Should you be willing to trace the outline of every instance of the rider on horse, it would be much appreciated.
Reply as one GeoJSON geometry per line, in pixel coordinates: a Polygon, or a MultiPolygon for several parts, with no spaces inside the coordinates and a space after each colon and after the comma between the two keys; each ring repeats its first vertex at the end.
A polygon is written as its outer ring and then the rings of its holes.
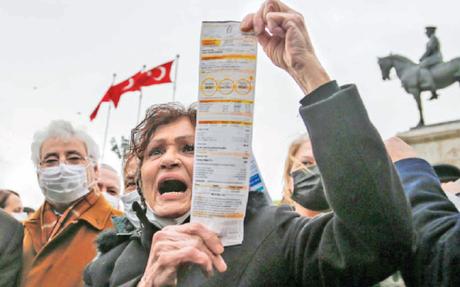
{"type": "Polygon", "coordinates": [[[440,43],[438,39],[435,35],[436,27],[432,26],[428,26],[426,29],[426,34],[429,40],[426,46],[426,51],[420,59],[420,71],[419,76],[424,68],[428,71],[427,75],[427,79],[432,95],[430,100],[438,98],[436,91],[436,86],[434,82],[433,76],[430,70],[430,68],[442,62],[442,57],[440,49],[440,43]]]}

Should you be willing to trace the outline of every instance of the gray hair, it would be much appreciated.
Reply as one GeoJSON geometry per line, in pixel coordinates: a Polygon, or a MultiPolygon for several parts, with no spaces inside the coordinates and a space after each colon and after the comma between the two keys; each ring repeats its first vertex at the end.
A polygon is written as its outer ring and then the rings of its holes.
{"type": "Polygon", "coordinates": [[[55,138],[66,139],[73,137],[80,139],[85,145],[88,156],[91,161],[95,164],[97,164],[99,157],[99,148],[97,144],[88,133],[81,129],[74,128],[70,122],[63,120],[56,120],[51,122],[45,129],[35,132],[31,146],[31,158],[36,167],[38,167],[40,162],[40,153],[41,147],[44,141],[51,138],[55,138]]]}
{"type": "Polygon", "coordinates": [[[101,168],[99,169],[104,169],[109,170],[117,174],[118,176],[118,173],[115,168],[114,168],[108,164],[104,163],[101,163],[99,167],[101,168]]]}
{"type": "MultiPolygon", "coordinates": [[[[119,186],[121,188],[121,179],[119,174],[116,169],[111,166],[110,165],[105,163],[101,163],[99,166],[100,171],[101,170],[104,169],[112,172],[116,175],[119,186]]],[[[121,189],[119,190],[121,191],[121,189]]]]}

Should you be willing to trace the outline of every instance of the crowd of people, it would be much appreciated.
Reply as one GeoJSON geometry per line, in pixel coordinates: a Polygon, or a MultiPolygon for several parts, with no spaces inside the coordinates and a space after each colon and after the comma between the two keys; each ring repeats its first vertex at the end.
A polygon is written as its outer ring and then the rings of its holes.
{"type": "Polygon", "coordinates": [[[88,134],[64,120],[57,120],[35,133],[31,147],[32,159],[37,171],[38,184],[44,196],[44,201],[38,209],[26,214],[19,193],[6,189],[0,189],[0,286],[306,286],[460,286],[460,216],[455,204],[460,193],[459,170],[452,169],[443,177],[444,166],[438,166],[436,170],[426,161],[418,157],[414,149],[398,138],[392,138],[384,142],[370,121],[355,84],[340,86],[327,73],[316,56],[301,14],[277,0],[266,0],[259,10],[246,16],[240,25],[243,32],[254,31],[260,45],[274,64],[287,72],[302,90],[299,113],[309,134],[295,140],[288,149],[283,176],[284,184],[282,205],[273,205],[263,193],[250,191],[244,226],[245,230],[243,244],[224,247],[218,235],[206,226],[190,222],[197,105],[186,107],[179,103],[158,104],[149,108],[142,122],[133,128],[129,152],[124,157],[121,178],[113,167],[99,162],[99,151],[96,143],[88,134]]]}

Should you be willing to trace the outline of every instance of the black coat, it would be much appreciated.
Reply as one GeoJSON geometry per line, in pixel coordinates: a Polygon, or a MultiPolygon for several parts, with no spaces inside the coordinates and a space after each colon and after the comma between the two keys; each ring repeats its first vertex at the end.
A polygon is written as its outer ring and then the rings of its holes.
{"type": "Polygon", "coordinates": [[[402,274],[407,285],[416,287],[427,286],[441,287],[446,286],[460,286],[460,214],[454,205],[446,196],[441,188],[439,180],[431,166],[425,160],[413,158],[396,162],[396,166],[408,197],[412,206],[412,215],[417,237],[417,246],[415,254],[405,265],[402,274]]]}
{"type": "Polygon", "coordinates": [[[15,286],[19,286],[22,264],[22,251],[23,229],[22,224],[2,210],[0,208],[0,286],[4,287],[15,286]]]}
{"type": "MultiPolygon", "coordinates": [[[[324,85],[302,100],[300,112],[310,135],[316,160],[322,175],[329,204],[334,212],[311,219],[299,216],[288,207],[261,206],[257,209],[248,210],[245,221],[245,234],[243,244],[226,248],[223,257],[229,267],[226,272],[207,279],[196,265],[185,265],[178,271],[178,286],[366,286],[379,282],[395,272],[410,254],[413,246],[413,233],[410,212],[401,184],[378,133],[370,122],[355,86],[347,86],[339,89],[334,81],[324,85]]],[[[89,286],[135,286],[142,276],[149,255],[151,234],[157,230],[147,227],[143,232],[124,241],[101,256],[87,267],[85,274],[85,283],[89,286]]]]}

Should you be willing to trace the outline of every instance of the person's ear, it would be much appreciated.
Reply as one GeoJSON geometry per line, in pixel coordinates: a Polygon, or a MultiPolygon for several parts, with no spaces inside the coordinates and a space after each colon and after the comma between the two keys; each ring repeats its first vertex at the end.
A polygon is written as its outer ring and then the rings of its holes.
{"type": "Polygon", "coordinates": [[[99,178],[99,174],[100,170],[99,166],[96,162],[94,165],[94,174],[96,178],[99,178]]]}

